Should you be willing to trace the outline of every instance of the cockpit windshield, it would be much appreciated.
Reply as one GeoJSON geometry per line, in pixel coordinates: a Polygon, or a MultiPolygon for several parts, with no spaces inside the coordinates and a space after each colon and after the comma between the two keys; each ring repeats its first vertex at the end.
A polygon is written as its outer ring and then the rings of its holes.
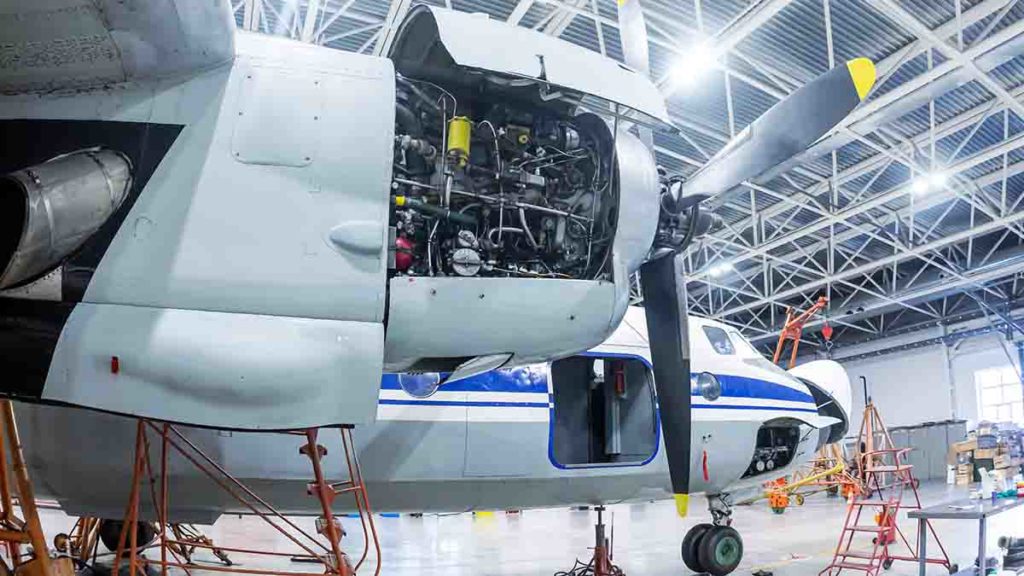
{"type": "Polygon", "coordinates": [[[738,331],[729,329],[728,333],[739,357],[749,364],[781,374],[788,374],[784,370],[766,358],[752,346],[748,340],[741,335],[738,331]]]}
{"type": "Polygon", "coordinates": [[[721,328],[713,326],[704,326],[703,330],[712,347],[718,354],[725,355],[735,355],[736,350],[726,331],[721,328]]]}

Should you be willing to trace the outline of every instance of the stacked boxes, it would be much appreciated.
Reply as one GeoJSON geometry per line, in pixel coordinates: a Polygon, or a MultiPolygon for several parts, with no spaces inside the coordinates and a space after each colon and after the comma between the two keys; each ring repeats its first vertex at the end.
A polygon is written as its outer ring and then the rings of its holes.
{"type": "Polygon", "coordinates": [[[951,450],[951,459],[957,465],[956,470],[955,485],[968,485],[974,482],[974,453],[978,447],[977,437],[971,437],[974,433],[972,432],[968,439],[964,441],[953,443],[951,450]]]}
{"type": "Polygon", "coordinates": [[[969,433],[967,440],[955,443],[951,446],[950,459],[951,463],[956,465],[956,473],[955,484],[960,485],[967,485],[980,480],[978,473],[980,469],[992,470],[997,480],[1011,480],[1019,473],[1024,461],[1024,432],[1012,426],[1001,429],[990,423],[982,422],[977,430],[969,433]]]}

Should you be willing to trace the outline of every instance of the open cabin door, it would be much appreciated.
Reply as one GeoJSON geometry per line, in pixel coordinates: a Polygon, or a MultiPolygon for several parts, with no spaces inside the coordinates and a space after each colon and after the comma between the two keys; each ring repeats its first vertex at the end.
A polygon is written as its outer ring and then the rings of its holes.
{"type": "Polygon", "coordinates": [[[644,358],[629,356],[590,354],[575,356],[553,362],[551,370],[553,397],[549,455],[554,466],[565,469],[610,466],[638,466],[650,462],[658,450],[659,438],[652,370],[644,358]]]}

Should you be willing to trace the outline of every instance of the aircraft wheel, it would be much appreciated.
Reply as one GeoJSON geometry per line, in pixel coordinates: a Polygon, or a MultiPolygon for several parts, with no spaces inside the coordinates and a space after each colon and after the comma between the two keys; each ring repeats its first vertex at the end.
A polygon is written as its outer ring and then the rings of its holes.
{"type": "Polygon", "coordinates": [[[682,541],[681,548],[681,553],[682,559],[687,568],[696,573],[702,573],[706,571],[699,562],[698,552],[700,544],[704,537],[710,529],[715,527],[710,524],[705,523],[696,525],[689,530],[682,541]]]}
{"type": "Polygon", "coordinates": [[[883,569],[886,570],[890,570],[893,564],[894,560],[891,558],[886,558],[883,562],[883,569]]]}
{"type": "Polygon", "coordinates": [[[713,576],[725,576],[735,570],[742,559],[743,551],[743,543],[739,534],[734,528],[723,526],[713,527],[702,539],[698,551],[698,559],[704,570],[713,576]]]}
{"type": "MultiPolygon", "coordinates": [[[[110,520],[106,519],[101,522],[99,529],[99,535],[100,539],[106,548],[111,551],[116,551],[120,540],[120,536],[124,522],[121,520],[110,520]]],[[[151,543],[156,539],[157,533],[154,525],[147,522],[136,522],[136,543],[139,548],[143,547],[151,543]]],[[[126,540],[126,547],[130,544],[126,540]]]]}

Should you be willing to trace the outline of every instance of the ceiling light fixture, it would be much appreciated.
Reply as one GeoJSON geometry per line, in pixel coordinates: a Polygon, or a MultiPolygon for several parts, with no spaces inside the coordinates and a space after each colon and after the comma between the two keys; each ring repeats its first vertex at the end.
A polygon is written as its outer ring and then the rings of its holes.
{"type": "Polygon", "coordinates": [[[708,273],[711,277],[718,278],[723,276],[734,270],[734,266],[728,262],[723,262],[709,268],[708,273]]]}
{"type": "Polygon", "coordinates": [[[710,71],[716,68],[718,55],[712,46],[708,41],[702,41],[693,45],[680,56],[672,66],[670,73],[670,79],[674,88],[690,89],[697,85],[710,71]]]}
{"type": "Polygon", "coordinates": [[[940,190],[946,187],[948,180],[947,176],[943,173],[939,172],[924,174],[917,177],[911,184],[911,190],[914,194],[919,195],[940,190]]]}

